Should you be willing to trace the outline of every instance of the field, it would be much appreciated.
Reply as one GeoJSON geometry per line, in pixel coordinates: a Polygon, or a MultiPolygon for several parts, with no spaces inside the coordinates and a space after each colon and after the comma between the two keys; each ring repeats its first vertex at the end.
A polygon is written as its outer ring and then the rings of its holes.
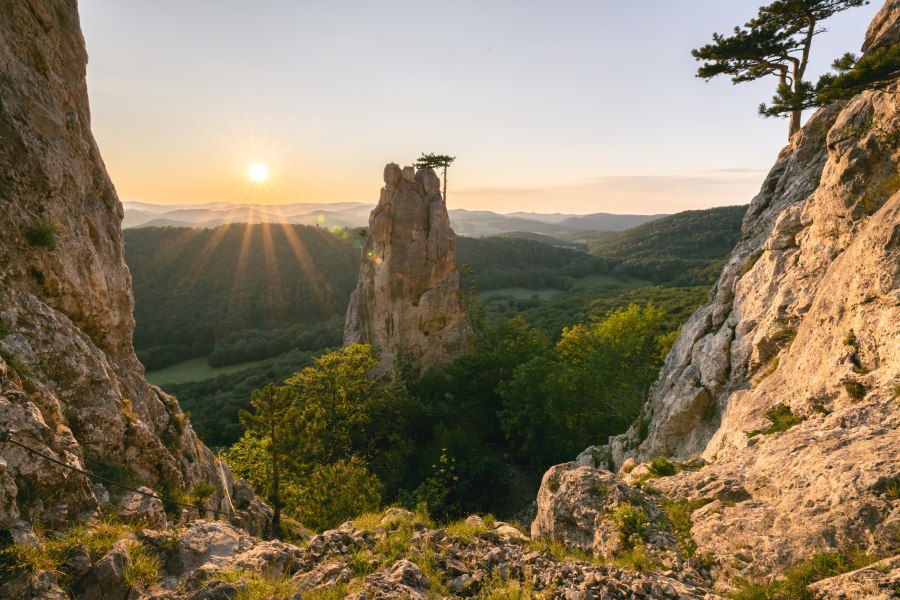
{"type": "Polygon", "coordinates": [[[529,300],[533,299],[548,300],[567,291],[592,291],[600,289],[617,290],[628,290],[653,285],[649,281],[623,276],[615,276],[603,274],[596,274],[577,279],[570,290],[564,290],[553,288],[535,289],[523,287],[512,287],[482,291],[478,294],[481,299],[487,299],[500,296],[513,298],[517,300],[529,300]]]}
{"type": "Polygon", "coordinates": [[[257,361],[219,367],[210,367],[203,357],[184,361],[156,371],[146,373],[147,380],[154,385],[161,386],[206,380],[222,375],[227,375],[245,370],[265,361],[257,361]]]}

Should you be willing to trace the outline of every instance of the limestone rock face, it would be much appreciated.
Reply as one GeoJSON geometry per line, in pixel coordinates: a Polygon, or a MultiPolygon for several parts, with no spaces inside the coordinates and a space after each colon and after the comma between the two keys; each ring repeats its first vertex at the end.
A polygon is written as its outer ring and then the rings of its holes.
{"type": "MultiPolygon", "coordinates": [[[[202,480],[218,487],[217,503],[229,493],[230,476],[196,436],[174,399],[146,382],[132,346],[133,329],[131,279],[123,258],[122,209],[92,136],[85,78],[86,54],[75,3],[46,0],[13,0],[0,4],[0,296],[0,431],[11,432],[11,439],[77,468],[99,468],[107,472],[129,469],[146,485],[188,488],[202,480]]],[[[88,480],[80,474],[45,461],[17,445],[0,441],[0,532],[20,518],[53,526],[99,515],[101,504],[88,480]]]]}
{"type": "MultiPolygon", "coordinates": [[[[710,502],[692,514],[693,534],[701,552],[716,556],[727,575],[771,575],[817,551],[856,547],[882,553],[900,549],[900,502],[884,488],[900,471],[900,149],[900,84],[885,92],[870,91],[818,111],[782,151],[744,218],[742,237],[710,293],[709,302],[689,318],[668,357],[644,413],[644,421],[610,443],[611,469],[619,468],[627,458],[643,462],[660,455],[683,459],[699,453],[709,466],[653,481],[655,486],[671,497],[710,502]],[[786,430],[768,432],[774,408],[801,421],[786,430]]],[[[900,31],[900,8],[892,0],[878,14],[866,37],[866,50],[897,42],[900,31]]]]}
{"type": "Polygon", "coordinates": [[[371,214],[363,252],[358,285],[351,297],[344,333],[344,343],[367,343],[381,350],[381,370],[386,371],[400,361],[409,365],[415,376],[429,367],[440,367],[471,350],[474,343],[474,333],[462,303],[455,251],[455,236],[450,228],[447,210],[440,192],[440,180],[432,169],[401,168],[392,162],[385,167],[380,201],[371,214]]]}

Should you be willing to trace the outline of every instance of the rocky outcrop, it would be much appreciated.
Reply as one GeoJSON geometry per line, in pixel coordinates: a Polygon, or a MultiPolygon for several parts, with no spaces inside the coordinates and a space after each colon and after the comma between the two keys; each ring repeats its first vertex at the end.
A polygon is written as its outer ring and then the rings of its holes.
{"type": "Polygon", "coordinates": [[[471,350],[474,343],[473,329],[462,302],[455,250],[455,236],[450,228],[447,209],[440,192],[440,180],[432,169],[401,168],[392,162],[385,167],[380,201],[371,214],[364,246],[358,286],[351,296],[344,333],[344,343],[366,343],[380,349],[381,371],[389,371],[396,363],[408,366],[414,376],[430,367],[440,367],[471,350]]]}
{"type": "Polygon", "coordinates": [[[446,529],[433,529],[403,510],[362,528],[352,521],[307,539],[303,547],[276,541],[260,541],[222,522],[200,521],[166,532],[138,530],[113,544],[101,557],[79,556],[79,567],[69,571],[63,583],[47,570],[31,574],[15,588],[0,582],[0,594],[18,593],[17,597],[66,597],[68,591],[75,599],[117,597],[136,599],[203,600],[241,597],[250,589],[256,590],[254,597],[293,598],[307,597],[386,598],[516,597],[633,599],[638,598],[716,598],[681,572],[643,573],[630,569],[584,560],[582,555],[563,555],[556,549],[530,543],[524,534],[504,522],[488,525],[477,515],[446,529]],[[158,568],[155,573],[146,569],[140,581],[126,575],[138,559],[146,565],[148,556],[158,568]],[[497,535],[503,528],[515,530],[516,535],[497,535]],[[97,595],[100,590],[108,590],[108,596],[97,595]]]}
{"type": "Polygon", "coordinates": [[[0,432],[22,445],[0,440],[0,532],[20,519],[52,526],[99,516],[107,490],[78,473],[29,452],[22,444],[71,467],[96,469],[109,476],[138,481],[155,488],[188,489],[199,482],[211,483],[218,490],[211,502],[224,508],[231,483],[229,473],[197,438],[175,399],[148,384],[131,345],[133,329],[131,280],[123,259],[122,209],[91,133],[85,77],[86,54],[75,3],[49,0],[14,0],[0,4],[0,286],[0,432]]]}
{"type": "MultiPolygon", "coordinates": [[[[701,553],[716,557],[719,576],[773,576],[815,552],[858,548],[880,556],[900,552],[900,503],[895,492],[900,471],[900,183],[900,84],[885,92],[870,91],[818,111],[781,153],[744,219],[743,235],[710,294],[710,301],[688,320],[666,361],[641,421],[607,447],[588,454],[596,466],[611,468],[664,456],[682,460],[700,454],[708,465],[654,480],[651,485],[670,499],[687,501],[694,507],[691,532],[701,553]]],[[[897,43],[900,21],[897,2],[887,2],[869,30],[865,49],[897,43]]]]}

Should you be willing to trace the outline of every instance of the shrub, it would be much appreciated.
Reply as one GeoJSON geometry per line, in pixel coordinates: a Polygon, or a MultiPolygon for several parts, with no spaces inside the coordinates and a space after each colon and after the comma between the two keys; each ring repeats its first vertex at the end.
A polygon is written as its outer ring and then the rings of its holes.
{"type": "Polygon", "coordinates": [[[61,227],[57,224],[40,219],[33,221],[25,230],[24,233],[26,239],[30,245],[43,248],[52,249],[56,247],[58,237],[61,232],[61,227]]]}
{"type": "Polygon", "coordinates": [[[767,435],[785,431],[805,420],[799,416],[795,416],[787,405],[779,404],[766,411],[765,417],[770,420],[772,424],[767,428],[763,430],[755,430],[747,433],[747,437],[753,437],[760,434],[767,435]]]}
{"type": "Polygon", "coordinates": [[[214,485],[204,481],[199,481],[193,485],[189,493],[192,502],[199,510],[203,510],[205,502],[215,495],[218,490],[214,485]]]}
{"type": "Polygon", "coordinates": [[[677,466],[666,457],[657,457],[650,462],[648,466],[649,473],[654,477],[664,477],[674,475],[678,472],[677,466]]]}
{"type": "Polygon", "coordinates": [[[632,570],[640,572],[648,572],[656,569],[657,565],[648,554],[646,548],[642,545],[635,545],[616,556],[612,563],[619,568],[632,570]]]}
{"type": "Polygon", "coordinates": [[[610,518],[617,528],[623,542],[627,545],[632,546],[633,536],[637,536],[641,539],[645,539],[650,522],[650,518],[646,511],[642,508],[635,506],[628,502],[623,502],[610,512],[610,518]]]}
{"type": "Polygon", "coordinates": [[[894,499],[900,499],[900,478],[895,477],[880,481],[876,487],[877,491],[886,495],[894,499]]]}
{"type": "Polygon", "coordinates": [[[853,400],[858,401],[862,400],[866,395],[868,391],[865,385],[855,380],[848,379],[842,382],[844,389],[853,400]]]}

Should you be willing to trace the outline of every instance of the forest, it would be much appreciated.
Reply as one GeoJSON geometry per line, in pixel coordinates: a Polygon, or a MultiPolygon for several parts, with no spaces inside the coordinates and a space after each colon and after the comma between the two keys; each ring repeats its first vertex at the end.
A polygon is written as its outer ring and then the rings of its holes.
{"type": "Polygon", "coordinates": [[[744,206],[676,214],[594,242],[588,252],[523,237],[457,238],[457,252],[465,293],[476,300],[478,343],[474,353],[415,381],[400,371],[374,382],[360,375],[379,359],[375,350],[364,345],[341,349],[344,310],[356,281],[362,239],[357,230],[305,226],[233,225],[212,229],[150,228],[126,230],[126,257],[134,279],[137,352],[150,373],[188,358],[203,357],[211,367],[253,363],[237,372],[162,387],[178,399],[203,441],[223,451],[234,471],[271,494],[271,473],[265,460],[273,443],[250,426],[266,399],[291,398],[294,408],[279,417],[285,425],[284,442],[297,449],[283,468],[281,500],[289,514],[313,526],[327,527],[351,514],[389,502],[423,508],[442,519],[475,510],[509,516],[523,509],[516,499],[532,497],[545,468],[625,430],[636,418],[681,323],[704,301],[721,262],[739,238],[744,206]],[[323,389],[339,389],[338,396],[356,400],[322,406],[323,389]]]}

